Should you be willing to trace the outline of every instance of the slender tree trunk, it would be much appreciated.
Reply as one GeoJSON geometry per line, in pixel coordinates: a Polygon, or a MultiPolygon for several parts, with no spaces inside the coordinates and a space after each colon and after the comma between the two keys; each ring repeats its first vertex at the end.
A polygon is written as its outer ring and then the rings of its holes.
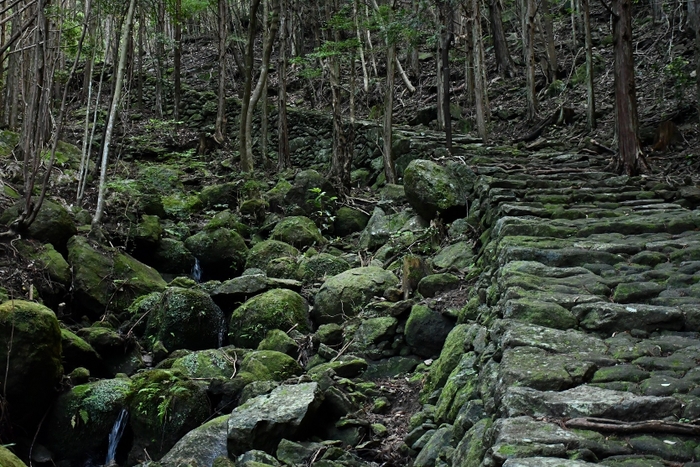
{"type": "Polygon", "coordinates": [[[245,122],[247,136],[245,149],[246,151],[246,160],[250,162],[250,170],[252,170],[253,164],[252,137],[252,125],[255,108],[262,95],[262,91],[267,81],[272,48],[279,28],[279,0],[272,0],[270,24],[269,30],[264,32],[265,38],[263,46],[263,54],[260,74],[255,89],[251,92],[250,101],[247,110],[245,122]]]}
{"type": "Polygon", "coordinates": [[[635,85],[633,50],[632,41],[632,5],[631,0],[613,0],[612,6],[613,12],[614,77],[615,87],[615,104],[616,126],[618,141],[617,171],[634,176],[648,168],[641,152],[638,136],[638,120],[635,85]]]}
{"type": "Polygon", "coordinates": [[[589,130],[593,130],[596,126],[596,119],[595,114],[596,110],[595,106],[594,83],[593,57],[592,52],[592,40],[590,24],[590,19],[589,0],[581,0],[581,4],[583,12],[584,20],[585,45],[586,53],[586,76],[587,98],[587,122],[589,130]]]}
{"type": "Polygon", "coordinates": [[[156,53],[156,65],[155,108],[156,114],[158,118],[163,118],[163,74],[165,51],[164,43],[165,41],[165,6],[163,2],[156,2],[157,13],[155,45],[156,53]]]}
{"type": "Polygon", "coordinates": [[[536,5],[535,0],[524,0],[524,8],[523,13],[524,17],[523,24],[523,48],[525,56],[526,87],[527,103],[526,117],[528,121],[533,121],[537,116],[538,105],[536,92],[535,71],[534,41],[535,33],[535,23],[536,5]]]}
{"type": "Polygon", "coordinates": [[[489,16],[494,46],[494,50],[499,74],[505,78],[511,78],[515,77],[515,69],[512,58],[509,51],[503,27],[502,16],[502,0],[488,0],[489,10],[489,16]]]}
{"type": "Polygon", "coordinates": [[[175,121],[179,121],[179,112],[181,97],[181,55],[182,51],[181,46],[181,32],[182,28],[181,19],[181,0],[175,0],[175,13],[173,18],[174,34],[174,73],[173,117],[175,121]]]}
{"type": "Polygon", "coordinates": [[[118,110],[126,63],[127,50],[133,19],[136,0],[130,0],[126,18],[122,30],[122,34],[119,46],[119,60],[115,82],[115,88],[110,109],[103,146],[97,206],[92,221],[92,226],[100,225],[104,210],[106,187],[107,165],[109,156],[110,145],[118,110]]]}
{"type": "Polygon", "coordinates": [[[558,61],[556,47],[554,40],[553,24],[550,5],[548,0],[541,0],[542,15],[544,26],[544,41],[546,46],[547,58],[547,78],[550,83],[557,79],[558,65],[558,61]]]}
{"type": "Polygon", "coordinates": [[[143,5],[139,5],[139,20],[138,39],[137,76],[137,85],[136,94],[137,106],[139,110],[143,110],[143,96],[144,74],[143,62],[144,52],[145,22],[145,14],[143,5]]]}
{"type": "Polygon", "coordinates": [[[394,80],[394,59],[396,52],[396,45],[393,38],[389,38],[389,44],[387,50],[387,57],[386,62],[387,68],[384,115],[383,136],[384,150],[383,154],[384,164],[384,170],[387,184],[396,184],[396,176],[392,152],[392,127],[394,80]]]}
{"type": "Polygon", "coordinates": [[[279,84],[278,99],[278,171],[280,172],[291,167],[290,151],[288,133],[288,122],[286,109],[287,101],[287,50],[290,37],[289,31],[291,24],[287,19],[288,15],[293,13],[288,10],[288,0],[281,0],[280,19],[280,42],[278,58],[278,80],[279,84]]]}
{"type": "Polygon", "coordinates": [[[439,10],[440,22],[443,29],[440,35],[439,41],[438,60],[438,126],[445,131],[446,147],[450,151],[452,147],[452,131],[450,107],[450,78],[449,51],[454,38],[453,27],[454,13],[452,5],[446,1],[440,1],[439,6],[439,10]]]}
{"type": "Polygon", "coordinates": [[[252,155],[248,153],[247,149],[248,145],[248,138],[253,137],[248,132],[247,117],[250,106],[250,100],[252,91],[253,71],[253,58],[254,51],[255,33],[257,26],[257,11],[261,0],[252,0],[250,6],[250,13],[245,57],[244,86],[241,107],[241,112],[239,130],[239,149],[241,160],[241,167],[243,171],[248,172],[252,171],[254,166],[252,155]]]}
{"type": "Polygon", "coordinates": [[[486,124],[489,118],[489,104],[487,92],[486,76],[485,71],[486,67],[482,37],[480,5],[478,0],[470,0],[470,5],[468,18],[471,20],[471,27],[474,63],[474,75],[475,81],[474,92],[475,112],[478,132],[483,141],[487,141],[488,137],[486,124]]]}
{"type": "Polygon", "coordinates": [[[364,54],[364,50],[362,38],[362,32],[358,20],[358,13],[357,8],[358,0],[353,0],[353,22],[355,29],[357,38],[359,45],[359,53],[363,75],[363,88],[366,94],[369,90],[369,77],[368,73],[364,54]]]}
{"type": "MultiPolygon", "coordinates": [[[[217,143],[221,144],[225,140],[226,124],[226,93],[225,89],[226,77],[226,48],[227,26],[227,19],[226,0],[218,0],[218,33],[219,37],[218,46],[218,92],[217,113],[214,138],[217,143]]],[[[243,114],[241,114],[241,119],[244,119],[243,114]]]]}

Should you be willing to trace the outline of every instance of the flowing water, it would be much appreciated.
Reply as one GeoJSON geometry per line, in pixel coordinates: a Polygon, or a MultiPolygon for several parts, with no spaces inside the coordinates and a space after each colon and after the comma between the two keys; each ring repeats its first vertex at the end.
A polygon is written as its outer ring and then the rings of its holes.
{"type": "Polygon", "coordinates": [[[124,432],[128,419],[129,414],[126,409],[122,409],[113,427],[109,436],[109,441],[107,454],[105,464],[105,466],[115,463],[116,452],[120,440],[124,432]]]}
{"type": "Polygon", "coordinates": [[[199,261],[196,257],[195,259],[195,263],[192,269],[191,273],[192,279],[196,281],[194,282],[200,283],[202,275],[202,271],[201,266],[199,261]]]}

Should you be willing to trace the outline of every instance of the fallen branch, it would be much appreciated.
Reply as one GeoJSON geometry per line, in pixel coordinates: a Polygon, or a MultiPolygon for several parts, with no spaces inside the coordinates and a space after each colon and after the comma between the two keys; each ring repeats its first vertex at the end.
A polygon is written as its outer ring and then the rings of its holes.
{"type": "MultiPolygon", "coordinates": [[[[653,432],[668,433],[697,436],[700,435],[700,425],[693,423],[669,422],[661,420],[648,420],[636,422],[626,422],[612,419],[594,418],[574,418],[564,422],[564,426],[568,428],[579,428],[620,433],[630,433],[653,432]]],[[[697,422],[697,419],[692,422],[697,422]]]]}

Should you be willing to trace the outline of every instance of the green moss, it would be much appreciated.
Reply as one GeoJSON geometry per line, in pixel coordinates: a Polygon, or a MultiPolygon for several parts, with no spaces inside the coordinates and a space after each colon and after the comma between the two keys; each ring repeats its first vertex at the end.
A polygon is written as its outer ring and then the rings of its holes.
{"type": "Polygon", "coordinates": [[[241,370],[249,373],[254,376],[256,381],[283,381],[291,377],[300,375],[303,371],[294,358],[280,352],[269,350],[259,350],[248,353],[241,363],[241,370]]]}

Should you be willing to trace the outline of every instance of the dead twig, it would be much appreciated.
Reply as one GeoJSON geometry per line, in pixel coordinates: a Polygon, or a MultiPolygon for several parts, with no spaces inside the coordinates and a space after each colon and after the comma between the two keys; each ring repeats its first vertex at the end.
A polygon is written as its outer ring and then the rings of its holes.
{"type": "Polygon", "coordinates": [[[627,422],[618,420],[588,417],[583,418],[576,418],[564,421],[564,426],[568,428],[580,428],[619,433],[637,433],[646,432],[669,433],[696,436],[700,435],[700,425],[696,424],[699,420],[694,420],[689,423],[673,422],[669,422],[661,420],[648,420],[636,422],[627,422]]]}

